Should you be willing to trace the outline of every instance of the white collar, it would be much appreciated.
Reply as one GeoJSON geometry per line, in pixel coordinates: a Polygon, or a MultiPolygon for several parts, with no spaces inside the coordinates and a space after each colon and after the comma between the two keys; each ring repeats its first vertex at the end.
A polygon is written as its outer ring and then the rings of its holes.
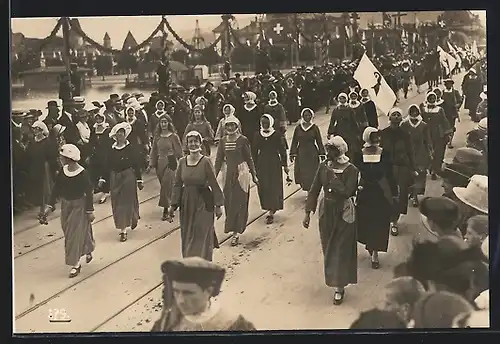
{"type": "Polygon", "coordinates": [[[266,138],[269,137],[274,134],[275,130],[272,126],[268,131],[264,131],[261,127],[260,132],[261,136],[266,138]]]}
{"type": "Polygon", "coordinates": [[[68,166],[69,165],[64,165],[63,168],[63,173],[68,177],[72,177],[76,176],[81,173],[84,169],[82,166],[78,165],[78,168],[74,171],[69,171],[68,166]]]}
{"type": "Polygon", "coordinates": [[[117,142],[115,141],[112,146],[113,149],[119,150],[123,149],[129,145],[131,143],[128,140],[124,143],[126,144],[122,147],[118,147],[117,142]]]}
{"type": "Polygon", "coordinates": [[[354,104],[351,100],[349,103],[349,107],[352,107],[350,108],[355,109],[360,106],[361,103],[357,100],[355,100],[354,104]]]}
{"type": "Polygon", "coordinates": [[[166,111],[164,110],[160,111],[158,109],[155,113],[155,115],[159,118],[165,114],[166,114],[166,111]]]}
{"type": "Polygon", "coordinates": [[[248,103],[244,104],[244,109],[248,111],[251,111],[257,107],[257,104],[255,103],[248,103]],[[249,105],[251,106],[248,106],[249,105]]]}
{"type": "Polygon", "coordinates": [[[212,319],[220,310],[220,306],[218,302],[214,300],[215,301],[210,301],[209,307],[206,310],[199,314],[195,315],[184,315],[185,319],[192,323],[200,324],[212,319]]]}
{"type": "Polygon", "coordinates": [[[268,103],[269,106],[273,107],[279,104],[278,100],[274,100],[274,101],[269,100],[268,103]]]}
{"type": "Polygon", "coordinates": [[[309,126],[310,127],[306,127],[304,126],[305,122],[302,120],[304,119],[301,119],[300,124],[301,128],[305,131],[307,131],[312,128],[314,124],[313,125],[312,119],[309,126]]]}

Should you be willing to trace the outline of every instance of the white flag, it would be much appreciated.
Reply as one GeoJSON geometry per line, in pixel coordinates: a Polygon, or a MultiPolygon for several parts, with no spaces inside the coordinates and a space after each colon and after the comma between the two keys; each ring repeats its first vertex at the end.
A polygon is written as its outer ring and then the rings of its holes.
{"type": "Polygon", "coordinates": [[[371,98],[379,110],[383,113],[387,115],[390,110],[394,105],[397,99],[395,94],[382,75],[373,64],[366,54],[364,53],[354,74],[354,79],[358,81],[360,87],[368,90],[371,98]]]}
{"type": "Polygon", "coordinates": [[[442,66],[445,68],[446,72],[445,74],[448,74],[455,68],[457,61],[454,57],[445,51],[439,46],[437,48],[439,54],[439,58],[442,66]]]}
{"type": "Polygon", "coordinates": [[[479,55],[477,44],[475,40],[474,40],[472,44],[471,51],[473,55],[475,58],[479,58],[480,57],[480,53],[479,55]]]}

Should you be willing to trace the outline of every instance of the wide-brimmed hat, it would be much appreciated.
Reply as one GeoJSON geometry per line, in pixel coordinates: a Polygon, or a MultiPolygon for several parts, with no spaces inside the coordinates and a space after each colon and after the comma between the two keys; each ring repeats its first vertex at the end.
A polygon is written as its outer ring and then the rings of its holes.
{"type": "Polygon", "coordinates": [[[67,158],[77,162],[80,160],[81,156],[80,150],[74,145],[72,144],[66,144],[61,147],[60,151],[60,155],[67,158]]]}
{"type": "Polygon", "coordinates": [[[479,150],[468,147],[462,147],[457,149],[454,158],[445,160],[440,171],[436,171],[441,177],[452,181],[452,184],[456,186],[465,186],[473,175],[480,173],[482,169],[484,161],[484,156],[479,150]]]}
{"type": "Polygon", "coordinates": [[[454,187],[453,191],[457,198],[465,204],[483,213],[488,214],[488,177],[483,175],[474,175],[470,180],[467,187],[454,187]]]}
{"type": "Polygon", "coordinates": [[[75,107],[82,106],[84,107],[86,102],[84,97],[73,97],[73,98],[63,103],[64,106],[68,107],[75,107]]]}
{"type": "Polygon", "coordinates": [[[217,296],[220,292],[221,287],[225,274],[225,269],[200,257],[189,257],[175,260],[168,260],[161,265],[161,270],[167,280],[171,282],[174,281],[186,283],[193,283],[199,285],[205,289],[207,287],[213,287],[212,296],[217,296]]]}
{"type": "Polygon", "coordinates": [[[454,84],[455,83],[453,79],[449,78],[443,80],[443,84],[450,83],[454,84]]]}
{"type": "Polygon", "coordinates": [[[421,218],[425,228],[434,235],[438,235],[431,228],[429,225],[428,220],[439,223],[445,219],[450,221],[450,223],[457,223],[459,218],[459,208],[457,204],[452,200],[447,197],[426,197],[420,202],[419,206],[419,210],[422,216],[421,218]]]}

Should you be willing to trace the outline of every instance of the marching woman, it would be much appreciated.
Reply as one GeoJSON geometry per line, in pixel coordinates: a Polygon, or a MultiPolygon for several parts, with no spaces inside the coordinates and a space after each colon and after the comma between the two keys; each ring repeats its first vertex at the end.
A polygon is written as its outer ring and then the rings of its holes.
{"type": "Polygon", "coordinates": [[[359,169],[361,176],[359,191],[357,197],[357,224],[358,242],[362,243],[371,256],[371,265],[374,270],[380,267],[378,252],[387,252],[389,237],[389,230],[394,201],[398,196],[398,189],[397,184],[393,176],[393,166],[390,160],[390,155],[384,149],[380,147],[380,134],[377,128],[367,127],[363,134],[364,146],[361,152],[357,154],[353,163],[359,169]]]}
{"type": "Polygon", "coordinates": [[[259,132],[255,134],[254,142],[252,148],[257,177],[260,182],[257,186],[260,201],[262,209],[268,211],[266,218],[266,224],[272,224],[274,220],[274,215],[278,210],[282,210],[284,201],[283,180],[282,170],[288,175],[289,171],[287,164],[287,156],[285,147],[282,142],[280,133],[276,132],[273,126],[274,120],[272,116],[264,114],[261,119],[261,128],[259,132]]]}
{"type": "Polygon", "coordinates": [[[355,111],[348,105],[348,96],[344,93],[340,93],[337,98],[339,104],[334,109],[332,113],[327,133],[328,133],[328,137],[338,135],[342,137],[346,142],[349,149],[348,156],[351,156],[360,150],[360,131],[356,117],[355,111]]]}
{"type": "Polygon", "coordinates": [[[313,123],[314,113],[311,108],[304,108],[301,112],[301,119],[299,124],[295,128],[290,148],[290,162],[295,162],[294,167],[294,173],[295,183],[301,186],[302,190],[309,191],[320,162],[326,158],[320,131],[318,126],[313,123]]]}
{"type": "Polygon", "coordinates": [[[214,133],[212,128],[210,124],[203,113],[203,109],[201,105],[195,105],[193,108],[191,117],[190,122],[187,126],[183,138],[184,147],[184,151],[188,153],[190,151],[187,147],[187,139],[186,135],[192,131],[196,131],[202,135],[202,154],[210,157],[211,153],[211,145],[214,141],[214,133]]]}
{"type": "Polygon", "coordinates": [[[101,192],[102,194],[99,200],[99,204],[105,203],[109,194],[109,182],[102,183],[100,189],[98,186],[100,177],[105,174],[108,153],[112,144],[112,140],[110,139],[109,134],[111,129],[109,123],[106,122],[106,118],[102,113],[97,113],[94,117],[95,122],[91,129],[90,142],[91,147],[90,166],[90,170],[91,180],[94,186],[94,192],[101,192]]]}
{"type": "Polygon", "coordinates": [[[151,139],[154,135],[154,134],[159,122],[159,120],[162,116],[167,114],[165,110],[165,102],[162,100],[158,100],[155,105],[156,110],[150,117],[148,123],[147,132],[148,130],[148,135],[151,139]]]}
{"type": "Polygon", "coordinates": [[[235,109],[233,105],[231,104],[225,104],[222,109],[223,115],[224,116],[219,122],[216,131],[215,138],[215,142],[218,142],[226,135],[225,130],[225,123],[226,119],[230,117],[234,117],[237,121],[237,129],[241,134],[241,124],[239,120],[235,116],[235,109]]]}
{"type": "Polygon", "coordinates": [[[399,235],[398,224],[401,215],[407,215],[408,201],[410,194],[410,187],[412,186],[414,177],[419,176],[415,166],[412,146],[409,134],[401,128],[402,116],[402,110],[398,108],[392,108],[388,114],[390,125],[380,131],[381,141],[380,145],[390,156],[393,167],[393,174],[398,186],[398,200],[394,205],[391,221],[391,235],[395,236],[399,235]]]}
{"type": "Polygon", "coordinates": [[[429,133],[429,127],[423,120],[419,108],[415,103],[409,106],[407,118],[402,123],[400,128],[409,134],[412,147],[414,163],[418,174],[414,179],[414,182],[411,188],[411,193],[412,205],[417,208],[419,204],[418,195],[424,195],[425,191],[426,183],[427,170],[430,164],[432,153],[432,145],[429,133]]]}
{"type": "Polygon", "coordinates": [[[288,149],[288,144],[285,137],[286,132],[287,128],[287,120],[286,113],[285,109],[281,103],[279,103],[278,98],[276,91],[269,91],[269,99],[268,103],[264,107],[263,112],[271,115],[274,119],[274,129],[281,134],[282,140],[286,148],[288,149]]]}
{"type": "Polygon", "coordinates": [[[360,92],[361,102],[363,105],[367,119],[368,123],[368,126],[376,128],[378,128],[379,124],[378,119],[378,115],[377,111],[376,106],[373,100],[370,99],[370,97],[368,89],[362,89],[360,92]]]}
{"type": "Polygon", "coordinates": [[[257,132],[259,131],[260,120],[262,113],[261,109],[255,102],[257,98],[256,94],[250,91],[244,93],[243,97],[244,103],[241,113],[237,114],[241,124],[242,134],[249,139],[251,148],[253,145],[253,141],[257,132]]]}
{"type": "Polygon", "coordinates": [[[422,109],[422,119],[428,124],[430,137],[432,142],[433,153],[433,158],[431,162],[431,176],[433,180],[437,180],[437,172],[441,171],[441,166],[444,158],[446,147],[453,133],[453,129],[448,121],[442,108],[436,105],[437,97],[434,92],[429,92],[426,96],[426,100],[423,104],[422,109]]]}
{"type": "MultiPolygon", "coordinates": [[[[141,160],[141,169],[143,170],[148,167],[149,141],[147,134],[147,123],[145,123],[143,118],[138,118],[136,110],[132,107],[125,108],[126,122],[130,124],[132,128],[132,130],[127,139],[133,147],[133,150],[140,156],[141,160]]],[[[154,137],[154,131],[153,134],[154,137]]]]}
{"type": "Polygon", "coordinates": [[[109,151],[105,173],[101,178],[99,183],[101,187],[106,181],[110,182],[112,212],[114,220],[115,226],[120,232],[120,241],[124,243],[127,239],[128,229],[134,229],[137,227],[139,218],[139,205],[137,189],[143,190],[144,185],[141,177],[141,161],[133,147],[127,139],[133,129],[129,123],[123,122],[114,126],[109,135],[115,141],[109,151]]]}
{"type": "Polygon", "coordinates": [[[232,233],[232,238],[231,245],[236,246],[239,241],[239,235],[245,231],[248,218],[248,213],[250,185],[252,178],[255,184],[258,184],[254,163],[252,158],[250,145],[248,139],[244,136],[240,134],[238,118],[230,116],[225,119],[225,131],[226,135],[222,138],[218,146],[215,164],[215,171],[216,177],[222,170],[222,180],[225,212],[226,216],[225,221],[225,233],[232,233]]]}
{"type": "Polygon", "coordinates": [[[35,121],[32,126],[34,137],[28,144],[26,150],[26,156],[29,163],[28,177],[29,179],[28,195],[31,195],[29,202],[34,205],[39,206],[38,219],[42,216],[52,190],[54,178],[59,170],[59,166],[57,160],[57,149],[53,142],[49,137],[49,131],[46,125],[41,121],[35,121]]]}
{"type": "Polygon", "coordinates": [[[89,144],[91,131],[90,127],[88,123],[89,115],[88,111],[82,109],[76,113],[76,121],[77,135],[78,133],[77,140],[77,147],[79,148],[81,155],[81,160],[80,164],[87,168],[89,164],[89,159],[91,151],[91,145],[89,144]]]}
{"type": "Polygon", "coordinates": [[[82,166],[77,163],[80,161],[80,151],[75,145],[69,144],[64,144],[60,152],[60,157],[63,167],[62,172],[57,175],[52,193],[48,204],[44,211],[44,216],[55,209],[56,200],[60,197],[61,203],[61,214],[60,219],[65,241],[65,264],[71,266],[69,277],[72,278],[77,276],[81,270],[81,258],[85,256],[87,264],[93,259],[92,254],[94,250],[95,246],[91,224],[95,218],[93,212],[93,186],[89,174],[82,166]]]}
{"type": "Polygon", "coordinates": [[[179,165],[176,171],[170,211],[170,217],[178,207],[180,210],[180,221],[182,254],[184,258],[196,256],[212,262],[213,247],[218,247],[216,240],[214,222],[214,213],[218,220],[222,215],[221,208],[224,202],[224,197],[216,179],[210,158],[201,154],[202,137],[200,133],[194,131],[187,133],[186,137],[189,154],[179,160],[179,165]]]}
{"type": "Polygon", "coordinates": [[[171,200],[175,173],[178,165],[178,161],[183,155],[180,139],[176,133],[173,124],[168,116],[162,116],[159,120],[159,124],[153,138],[150,160],[150,168],[156,169],[156,174],[160,184],[160,196],[158,205],[163,208],[162,221],[172,222],[169,212],[169,208],[171,204],[171,200]]]}
{"type": "Polygon", "coordinates": [[[321,190],[323,190],[324,195],[320,201],[318,214],[320,237],[324,259],[324,271],[326,285],[333,288],[334,294],[333,299],[334,305],[339,305],[343,302],[346,285],[357,283],[357,254],[356,227],[357,215],[355,209],[355,196],[358,188],[359,174],[358,169],[351,163],[345,154],[348,149],[346,142],[339,136],[334,136],[329,139],[326,145],[327,155],[327,160],[320,164],[307,197],[306,210],[303,226],[308,229],[310,222],[310,213],[316,211],[321,190]]]}
{"type": "Polygon", "coordinates": [[[364,107],[358,99],[359,95],[359,94],[355,92],[351,92],[349,95],[349,107],[354,110],[355,115],[359,130],[359,141],[361,141],[361,136],[364,130],[368,125],[368,122],[364,107]]]}

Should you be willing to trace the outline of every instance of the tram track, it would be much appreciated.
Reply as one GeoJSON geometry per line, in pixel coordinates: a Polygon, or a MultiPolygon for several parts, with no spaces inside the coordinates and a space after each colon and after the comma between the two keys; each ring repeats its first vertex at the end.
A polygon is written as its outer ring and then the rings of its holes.
{"type": "MultiPolygon", "coordinates": [[[[19,320],[60,296],[81,283],[90,279],[99,273],[134,255],[138,252],[144,250],[155,243],[172,235],[180,229],[180,225],[176,225],[165,232],[150,239],[142,245],[125,254],[99,269],[71,284],[32,306],[15,316],[15,320],[19,320]]],[[[123,307],[98,325],[93,328],[90,332],[94,332],[125,311],[140,300],[142,300],[160,287],[162,283],[158,283],[140,296],[137,299],[123,307]]],[[[15,258],[22,257],[29,253],[33,252],[39,249],[62,239],[64,235],[42,245],[15,258]]],[[[258,215],[253,217],[247,224],[248,226],[255,222],[267,213],[262,210],[258,215]]],[[[330,120],[329,116],[322,116],[321,120],[316,121],[319,126],[323,126],[330,120]]],[[[141,201],[140,204],[144,204],[159,197],[159,194],[155,194],[141,201]]],[[[286,201],[300,190],[298,186],[288,195],[283,199],[286,201]]],[[[222,245],[230,239],[232,235],[227,235],[218,243],[222,245]]],[[[94,225],[113,217],[109,215],[104,218],[94,223],[94,225]]],[[[403,101],[406,103],[420,94],[417,94],[403,101]]],[[[291,136],[293,133],[293,126],[287,134],[290,134],[286,136],[291,136]]],[[[294,163],[289,163],[288,168],[293,167],[294,163]]],[[[157,178],[152,177],[148,182],[152,181],[157,178]]],[[[253,184],[251,190],[257,185],[253,184]]],[[[289,141],[292,138],[288,137],[289,141]]]]}
{"type": "MultiPolygon", "coordinates": [[[[144,299],[157,290],[163,286],[163,280],[153,287],[146,292],[142,294],[138,298],[127,304],[127,305],[99,324],[93,327],[89,332],[95,332],[99,329],[134,305],[138,302],[144,299]]],[[[260,219],[269,212],[263,210],[261,213],[253,218],[247,222],[246,226],[249,226],[260,219]]],[[[284,199],[284,203],[291,197],[301,190],[298,187],[287,196],[284,199]]],[[[223,239],[219,241],[219,245],[222,245],[231,239],[232,235],[226,235],[223,239]]]]}
{"type": "MultiPolygon", "coordinates": [[[[180,229],[180,225],[175,225],[174,227],[148,241],[142,245],[136,248],[119,258],[113,261],[99,269],[60,290],[15,316],[15,320],[18,320],[35,311],[81,283],[91,278],[97,274],[107,269],[129,257],[161,240],[166,238],[180,229]]],[[[64,238],[64,236],[60,237],[42,245],[16,258],[23,257],[30,253],[64,238]]],[[[247,222],[247,226],[254,222],[263,216],[266,213],[264,212],[247,222]]],[[[142,202],[143,204],[159,197],[159,193],[151,196],[142,202]]],[[[323,118],[322,121],[318,121],[318,125],[324,125],[330,118],[323,118]]],[[[220,245],[226,242],[230,237],[230,235],[219,241],[219,245],[220,245]]],[[[254,189],[257,185],[252,183],[250,190],[254,189]]],[[[288,166],[290,168],[294,166],[294,163],[289,163],[288,166]]],[[[298,187],[293,193],[293,194],[299,191],[298,187]]],[[[292,194],[290,194],[284,199],[288,199],[292,194]]],[[[109,215],[107,219],[111,218],[113,215],[109,215]]],[[[294,135],[292,131],[290,135],[294,135]]],[[[100,221],[101,223],[104,219],[100,221]]]]}

